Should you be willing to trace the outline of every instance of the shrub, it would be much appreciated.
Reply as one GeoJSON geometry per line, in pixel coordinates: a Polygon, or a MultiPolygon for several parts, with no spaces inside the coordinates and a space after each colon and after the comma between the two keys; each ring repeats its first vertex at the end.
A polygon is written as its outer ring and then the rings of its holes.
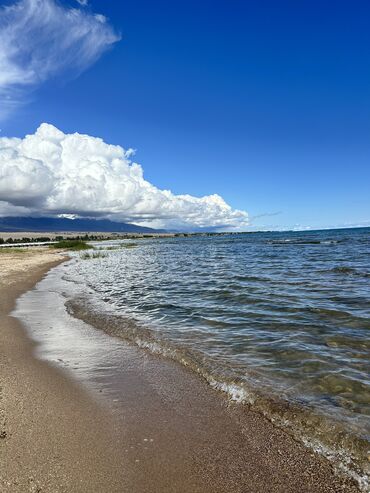
{"type": "Polygon", "coordinates": [[[91,249],[94,248],[85,242],[80,240],[62,240],[52,245],[51,244],[51,248],[62,249],[66,249],[75,251],[91,249]]]}

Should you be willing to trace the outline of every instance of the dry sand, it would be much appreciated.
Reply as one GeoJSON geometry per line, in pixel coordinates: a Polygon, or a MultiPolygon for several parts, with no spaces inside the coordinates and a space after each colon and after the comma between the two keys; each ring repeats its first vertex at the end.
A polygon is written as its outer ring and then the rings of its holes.
{"type": "Polygon", "coordinates": [[[240,493],[353,492],[358,491],[352,483],[335,476],[329,463],[306,449],[258,414],[242,410],[211,390],[206,383],[179,365],[122,343],[123,366],[117,377],[122,394],[121,405],[113,409],[103,406],[61,370],[36,359],[33,355],[35,344],[31,342],[17,320],[9,315],[19,294],[31,288],[54,265],[62,261],[60,254],[42,249],[26,253],[0,254],[0,491],[5,493],[32,492],[146,493],[185,492],[198,493],[236,492],[240,493]]]}

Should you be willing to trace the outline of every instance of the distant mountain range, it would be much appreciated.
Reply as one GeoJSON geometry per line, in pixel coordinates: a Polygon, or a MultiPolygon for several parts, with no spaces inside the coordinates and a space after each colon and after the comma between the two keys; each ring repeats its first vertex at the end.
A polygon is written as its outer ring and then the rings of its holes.
{"type": "Polygon", "coordinates": [[[157,230],[126,223],[119,222],[115,222],[108,220],[82,219],[59,218],[53,217],[0,217],[0,232],[107,232],[130,233],[148,233],[163,232],[163,230],[157,230]]]}

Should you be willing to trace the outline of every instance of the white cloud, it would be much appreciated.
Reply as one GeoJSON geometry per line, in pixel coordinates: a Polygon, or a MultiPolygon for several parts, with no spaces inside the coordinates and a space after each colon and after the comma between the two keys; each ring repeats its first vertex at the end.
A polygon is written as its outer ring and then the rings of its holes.
{"type": "Polygon", "coordinates": [[[88,0],[77,0],[78,3],[83,6],[87,6],[88,4],[88,0]]]}
{"type": "Polygon", "coordinates": [[[212,195],[199,198],[188,195],[174,195],[171,191],[158,189],[143,178],[142,166],[131,161],[132,149],[126,150],[119,146],[108,145],[102,139],[80,134],[65,134],[53,126],[43,123],[35,134],[27,135],[24,139],[0,137],[0,207],[0,215],[3,208],[11,209],[13,215],[18,210],[47,215],[72,214],[91,217],[108,217],[112,219],[132,222],[153,227],[184,228],[188,229],[206,227],[225,229],[230,228],[237,229],[245,227],[248,223],[248,216],[246,212],[232,209],[219,195],[212,195]]]}
{"type": "Polygon", "coordinates": [[[98,59],[104,51],[120,39],[104,16],[95,14],[82,9],[65,7],[53,0],[20,0],[10,6],[0,7],[0,118],[4,119],[10,112],[27,98],[28,92],[54,76],[63,72],[75,75],[81,73],[98,59]]]}

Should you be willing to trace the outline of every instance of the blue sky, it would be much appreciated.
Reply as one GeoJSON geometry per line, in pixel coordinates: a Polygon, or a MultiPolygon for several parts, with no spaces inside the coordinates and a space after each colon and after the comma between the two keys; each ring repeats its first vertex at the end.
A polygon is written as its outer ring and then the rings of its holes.
{"type": "MultiPolygon", "coordinates": [[[[63,2],[64,7],[78,7],[88,13],[95,12],[107,17],[111,26],[122,37],[85,69],[71,73],[60,72],[37,85],[23,97],[24,101],[1,122],[1,135],[22,137],[35,131],[42,122],[53,124],[65,133],[79,132],[102,138],[106,142],[136,149],[135,159],[143,166],[145,178],[160,189],[169,189],[176,194],[207,195],[218,193],[234,208],[248,211],[251,225],[247,229],[343,226],[370,223],[370,32],[369,28],[370,4],[366,1],[238,1],[142,1],[91,0],[88,6],[81,8],[75,1],[63,2]]],[[[15,2],[0,2],[1,6],[15,2]]]]}

